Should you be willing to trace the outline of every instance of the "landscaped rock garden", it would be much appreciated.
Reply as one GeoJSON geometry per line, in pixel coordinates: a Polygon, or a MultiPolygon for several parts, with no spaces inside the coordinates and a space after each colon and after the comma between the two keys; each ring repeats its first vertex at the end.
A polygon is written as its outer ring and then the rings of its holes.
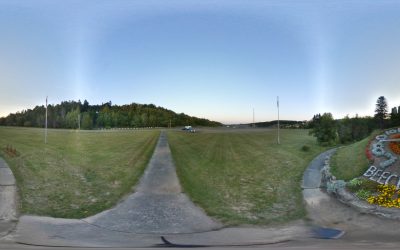
{"type": "Polygon", "coordinates": [[[365,150],[368,159],[370,163],[369,167],[362,176],[353,179],[348,182],[342,180],[338,180],[330,173],[329,158],[325,160],[325,165],[322,170],[322,185],[326,188],[328,192],[336,195],[339,200],[358,209],[363,212],[375,214],[389,218],[396,219],[400,219],[400,128],[396,128],[385,131],[374,138],[369,142],[365,150]]]}

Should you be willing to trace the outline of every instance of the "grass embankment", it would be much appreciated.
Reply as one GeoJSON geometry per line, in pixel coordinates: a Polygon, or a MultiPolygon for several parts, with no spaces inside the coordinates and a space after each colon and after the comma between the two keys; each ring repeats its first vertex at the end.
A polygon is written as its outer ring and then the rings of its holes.
{"type": "Polygon", "coordinates": [[[229,131],[219,130],[207,130],[192,134],[178,131],[167,133],[174,160],[177,166],[177,172],[184,190],[188,193],[192,200],[206,210],[208,214],[217,218],[228,224],[264,224],[282,222],[302,218],[305,214],[301,190],[301,181],[304,170],[312,159],[326,149],[317,145],[314,137],[308,135],[308,130],[281,130],[281,145],[276,144],[276,130],[257,130],[252,131],[244,130],[229,131]],[[309,151],[304,151],[300,148],[304,145],[310,146],[309,151]]]}
{"type": "Polygon", "coordinates": [[[369,162],[366,156],[365,150],[369,140],[372,138],[368,137],[353,144],[339,148],[336,153],[332,156],[331,161],[331,170],[332,174],[338,178],[343,180],[348,181],[354,178],[362,175],[369,166],[369,162]]]}
{"type": "Polygon", "coordinates": [[[114,205],[124,195],[130,192],[133,186],[142,174],[152,154],[158,138],[159,131],[119,131],[105,132],[62,130],[48,130],[48,144],[44,145],[44,136],[43,129],[21,128],[4,128],[0,129],[0,153],[10,165],[17,180],[21,205],[20,211],[25,214],[31,214],[70,218],[80,218],[97,213],[114,205]],[[17,157],[13,157],[5,153],[4,148],[9,144],[18,151],[17,157]]]}

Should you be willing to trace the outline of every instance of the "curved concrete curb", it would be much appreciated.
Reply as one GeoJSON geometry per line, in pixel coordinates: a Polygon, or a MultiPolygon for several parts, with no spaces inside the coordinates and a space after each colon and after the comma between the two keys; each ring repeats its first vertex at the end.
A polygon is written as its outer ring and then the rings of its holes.
{"type": "Polygon", "coordinates": [[[271,244],[293,240],[313,237],[311,231],[301,223],[296,223],[279,227],[271,228],[224,228],[217,231],[213,231],[198,233],[174,234],[142,234],[114,231],[86,223],[82,220],[58,219],[46,217],[30,216],[21,216],[16,234],[8,240],[18,243],[39,246],[68,247],[113,247],[118,248],[131,247],[138,247],[142,248],[149,247],[168,246],[162,242],[161,235],[174,244],[190,246],[231,246],[264,245],[271,244]]]}
{"type": "Polygon", "coordinates": [[[17,218],[16,203],[16,190],[15,179],[12,172],[5,161],[0,157],[0,237],[7,235],[10,231],[14,229],[16,222],[17,218]]]}
{"type": "Polygon", "coordinates": [[[400,220],[400,209],[396,208],[389,208],[381,207],[377,205],[373,205],[366,202],[360,199],[355,195],[354,194],[349,192],[345,189],[338,189],[336,193],[335,193],[338,200],[345,204],[346,204],[354,208],[363,213],[368,213],[383,217],[385,218],[392,219],[400,220]]]}

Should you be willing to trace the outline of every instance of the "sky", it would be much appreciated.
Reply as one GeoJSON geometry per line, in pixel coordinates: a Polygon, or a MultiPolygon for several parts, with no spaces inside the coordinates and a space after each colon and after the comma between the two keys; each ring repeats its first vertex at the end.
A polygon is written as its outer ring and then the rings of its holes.
{"type": "Polygon", "coordinates": [[[382,95],[387,98],[389,107],[400,106],[400,1],[301,1],[234,1],[177,1],[91,0],[39,1],[0,0],[0,117],[44,104],[47,96],[51,105],[67,100],[86,100],[91,104],[99,104],[110,101],[114,104],[151,103],[174,111],[225,123],[251,123],[253,118],[253,108],[256,122],[277,120],[277,95],[280,101],[280,118],[288,120],[310,120],[315,113],[331,112],[334,117],[373,115],[376,101],[382,95]]]}

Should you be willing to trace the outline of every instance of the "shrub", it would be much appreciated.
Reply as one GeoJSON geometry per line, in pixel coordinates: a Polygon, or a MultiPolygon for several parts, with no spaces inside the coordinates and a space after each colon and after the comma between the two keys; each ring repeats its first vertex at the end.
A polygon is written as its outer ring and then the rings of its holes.
{"type": "Polygon", "coordinates": [[[327,185],[327,192],[330,193],[337,193],[339,189],[341,189],[345,187],[346,185],[345,181],[341,180],[339,180],[332,182],[328,182],[327,185]]]}
{"type": "Polygon", "coordinates": [[[354,193],[357,193],[357,191],[362,190],[368,191],[370,192],[374,192],[376,191],[379,184],[376,182],[372,181],[368,179],[362,178],[355,178],[348,182],[346,186],[348,190],[354,193]]]}
{"type": "Polygon", "coordinates": [[[306,145],[303,145],[301,149],[302,151],[306,152],[310,151],[310,146],[306,145]]]}
{"type": "Polygon", "coordinates": [[[372,195],[372,192],[368,190],[361,189],[359,190],[355,193],[357,197],[361,199],[366,200],[372,195]]]}
{"type": "Polygon", "coordinates": [[[352,187],[356,187],[361,185],[363,181],[364,180],[357,178],[355,178],[351,180],[347,183],[347,186],[352,187]]]}
{"type": "Polygon", "coordinates": [[[361,190],[362,189],[368,190],[373,192],[377,190],[377,188],[379,185],[380,184],[376,182],[368,179],[363,179],[363,181],[361,185],[360,186],[361,190]]]}

